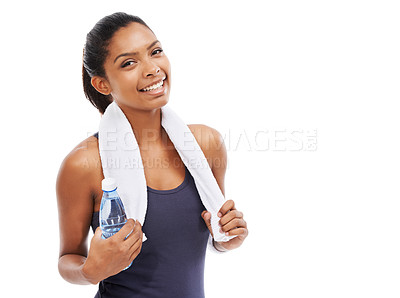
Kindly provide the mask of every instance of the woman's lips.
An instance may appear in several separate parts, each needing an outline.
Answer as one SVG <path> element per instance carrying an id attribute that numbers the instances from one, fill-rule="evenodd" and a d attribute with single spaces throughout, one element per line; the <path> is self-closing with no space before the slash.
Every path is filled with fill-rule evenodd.
<path id="1" fill-rule="evenodd" d="M 148 95 L 156 96 L 164 94 L 166 90 L 166 86 L 165 85 L 166 80 L 167 79 L 163 80 L 163 85 L 160 87 L 159 88 L 148 91 L 144 91 L 140 90 L 140 92 L 141 92 Z"/>

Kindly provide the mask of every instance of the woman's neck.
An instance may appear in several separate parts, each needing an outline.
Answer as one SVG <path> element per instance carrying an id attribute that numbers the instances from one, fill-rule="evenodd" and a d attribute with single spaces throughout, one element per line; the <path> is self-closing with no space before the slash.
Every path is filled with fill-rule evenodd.
<path id="1" fill-rule="evenodd" d="M 123 111 L 131 125 L 133 131 L 137 142 L 140 148 L 142 149 L 158 147 L 162 145 L 166 142 L 165 138 L 167 135 L 161 124 L 161 108 L 156 109 L 147 111 L 143 110 L 124 109 Z"/>

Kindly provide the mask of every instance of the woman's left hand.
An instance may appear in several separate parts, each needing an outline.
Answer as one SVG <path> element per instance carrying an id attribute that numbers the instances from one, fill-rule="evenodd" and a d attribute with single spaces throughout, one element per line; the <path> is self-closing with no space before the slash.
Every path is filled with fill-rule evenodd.
<path id="1" fill-rule="evenodd" d="M 231 250 L 241 246 L 244 240 L 248 235 L 247 224 L 243 217 L 243 213 L 237 210 L 233 200 L 227 200 L 220 209 L 218 213 L 218 217 L 220 217 L 219 223 L 220 227 L 220 232 L 224 233 L 228 236 L 235 235 L 239 235 L 226 242 L 220 242 L 214 241 L 218 250 Z M 204 210 L 201 215 L 207 226 L 212 236 L 213 236 L 211 225 L 211 214 L 206 210 Z"/>

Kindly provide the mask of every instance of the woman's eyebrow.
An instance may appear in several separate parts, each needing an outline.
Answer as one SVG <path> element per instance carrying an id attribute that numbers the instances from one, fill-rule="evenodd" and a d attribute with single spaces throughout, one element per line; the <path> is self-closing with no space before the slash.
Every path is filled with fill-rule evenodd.
<path id="1" fill-rule="evenodd" d="M 139 53 L 137 52 L 129 52 L 127 53 L 123 53 L 119 55 L 115 58 L 114 63 L 116 62 L 118 58 L 126 56 L 136 55 Z M 160 41 L 156 40 L 150 44 L 147 48 L 148 51 L 151 47 L 153 47 L 156 43 L 160 43 L 158 42 Z"/>

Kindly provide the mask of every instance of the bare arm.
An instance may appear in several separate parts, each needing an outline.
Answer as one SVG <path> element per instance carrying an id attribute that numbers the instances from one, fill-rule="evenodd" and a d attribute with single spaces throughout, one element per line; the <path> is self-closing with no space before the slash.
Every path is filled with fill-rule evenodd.
<path id="1" fill-rule="evenodd" d="M 105 240 L 101 238 L 101 231 L 98 227 L 91 241 L 89 252 L 87 245 L 88 236 L 93 210 L 93 188 L 101 184 L 101 178 L 96 177 L 96 167 L 90 165 L 89 150 L 78 148 L 66 157 L 60 168 L 56 186 L 59 215 L 60 235 L 60 247 L 58 268 L 61 276 L 69 282 L 76 284 L 95 284 L 102 280 L 123 270 L 134 260 L 141 250 L 142 242 L 142 232 L 140 223 L 130 219 L 118 233 Z"/>
<path id="2" fill-rule="evenodd" d="M 227 164 L 227 152 L 222 135 L 216 130 L 210 127 L 202 125 L 197 129 L 201 130 L 200 137 L 198 131 L 196 139 L 202 137 L 199 143 L 210 165 L 213 174 L 224 196 L 225 196 L 225 188 L 224 183 Z M 243 213 L 237 210 L 233 201 L 228 199 L 221 208 L 219 213 L 221 218 L 219 222 L 222 232 L 228 233 L 228 235 L 239 235 L 227 242 L 218 242 L 213 240 L 213 244 L 216 249 L 223 252 L 229 250 L 234 249 L 240 246 L 248 235 L 247 224 L 243 217 Z M 210 220 L 210 216 L 207 211 L 203 211 L 202 216 L 209 228 L 211 235 L 212 233 Z"/>
<path id="3" fill-rule="evenodd" d="M 224 184 L 225 176 L 227 165 L 227 153 L 223 138 L 221 134 L 215 129 L 205 125 L 201 124 L 192 124 L 188 125 L 196 139 L 204 154 L 206 158 L 214 176 L 224 196 L 225 196 L 225 188 Z"/>
<path id="4" fill-rule="evenodd" d="M 56 188 L 59 217 L 60 241 L 59 262 L 58 266 L 61 276 L 69 282 L 77 284 L 91 284 L 90 280 L 85 276 L 82 269 L 87 257 L 87 241 L 93 208 L 93 204 L 91 188 L 91 176 L 90 167 L 83 166 L 87 157 L 80 149 L 76 149 L 67 156 L 61 165 L 57 179 Z"/>

